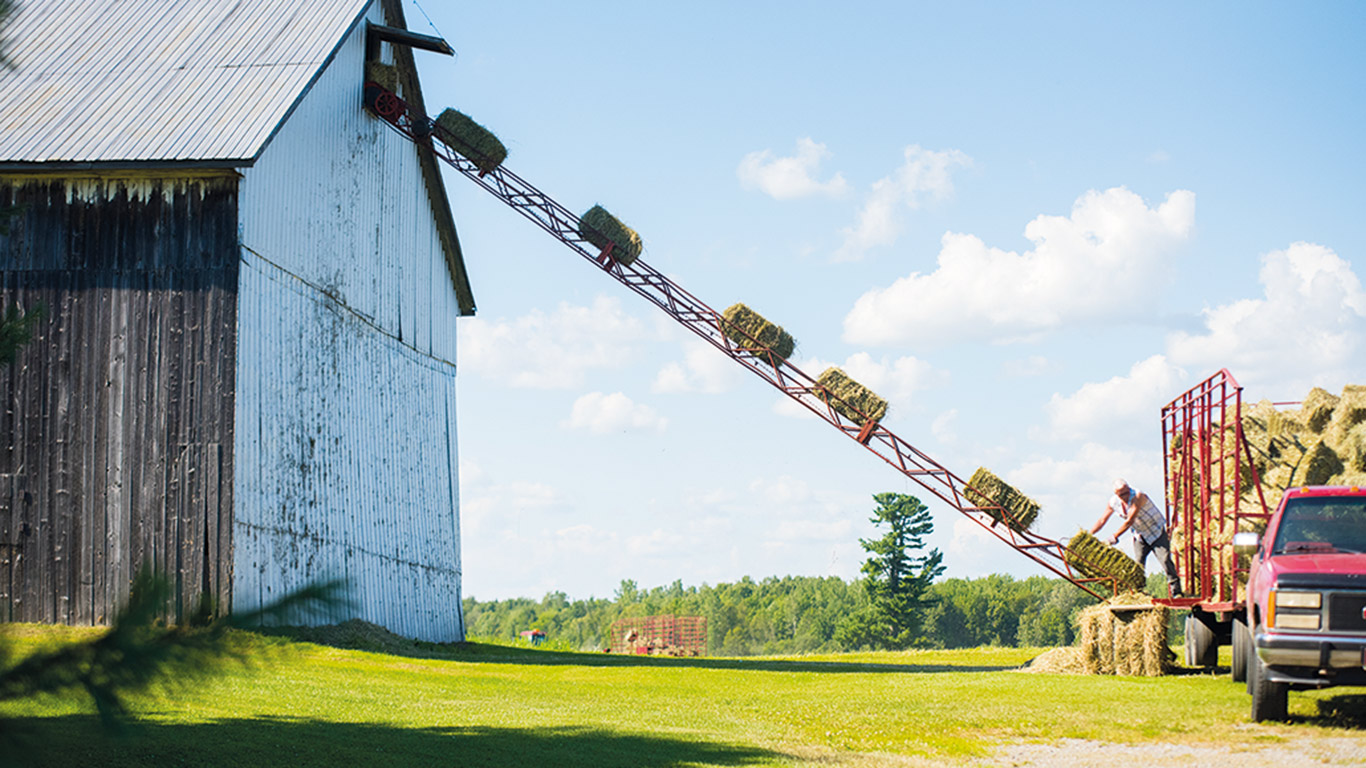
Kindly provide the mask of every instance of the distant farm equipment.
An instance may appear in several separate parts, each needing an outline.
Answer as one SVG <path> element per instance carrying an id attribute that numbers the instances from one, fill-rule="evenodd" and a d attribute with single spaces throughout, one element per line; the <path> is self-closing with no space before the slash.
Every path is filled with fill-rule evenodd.
<path id="1" fill-rule="evenodd" d="M 656 615 L 652 616 L 617 619 L 610 627 L 610 652 L 616 654 L 686 656 L 703 656 L 707 654 L 707 621 L 705 617 L 692 616 Z"/>

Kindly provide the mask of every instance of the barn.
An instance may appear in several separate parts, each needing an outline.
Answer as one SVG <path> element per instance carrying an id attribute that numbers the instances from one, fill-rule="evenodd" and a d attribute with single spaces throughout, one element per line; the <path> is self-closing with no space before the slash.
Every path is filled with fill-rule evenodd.
<path id="1" fill-rule="evenodd" d="M 405 636 L 434 641 L 463 640 L 456 428 L 456 320 L 475 309 L 449 202 L 432 152 L 394 133 L 362 108 L 362 84 L 374 63 L 393 65 L 402 98 L 422 105 L 413 48 L 443 48 L 435 37 L 407 33 L 400 0 L 20 0 L 3 31 L 9 64 L 0 74 L 0 303 L 45 312 L 15 363 L 0 370 L 0 620 L 95 625 L 107 623 L 125 599 L 133 575 L 149 564 L 173 579 L 177 618 L 209 594 L 221 608 L 252 608 L 314 580 L 345 578 L 352 602 L 313 623 L 362 618 Z"/>

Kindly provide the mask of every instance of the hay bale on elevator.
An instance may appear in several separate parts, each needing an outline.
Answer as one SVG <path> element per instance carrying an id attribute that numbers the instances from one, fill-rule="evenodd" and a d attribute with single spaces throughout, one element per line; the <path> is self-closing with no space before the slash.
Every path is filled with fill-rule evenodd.
<path id="1" fill-rule="evenodd" d="M 1066 547 L 1064 558 L 1068 565 L 1087 578 L 1113 579 L 1118 591 L 1140 591 L 1146 587 L 1146 577 L 1141 566 L 1131 558 L 1119 550 L 1104 543 L 1083 529 L 1073 536 Z"/>
<path id="2" fill-rule="evenodd" d="M 442 112 L 435 124 L 446 132 L 437 131 L 437 137 L 454 151 L 474 163 L 481 173 L 489 173 L 498 167 L 507 157 L 507 149 L 493 133 L 457 110 L 448 108 Z"/>
<path id="3" fill-rule="evenodd" d="M 579 235 L 599 249 L 606 249 L 612 243 L 612 259 L 623 265 L 629 265 L 637 259 L 643 250 L 643 244 L 638 232 L 627 226 L 601 206 L 596 204 L 581 216 L 578 231 Z"/>
<path id="4" fill-rule="evenodd" d="M 1040 505 L 984 468 L 980 466 L 970 478 L 965 493 L 966 498 L 973 504 L 980 507 L 986 507 L 985 512 L 998 522 L 1003 522 L 1012 529 L 1018 532 L 1023 532 L 1032 526 L 1038 515 Z M 1005 515 L 996 507 L 1004 508 Z"/>
<path id="5" fill-rule="evenodd" d="M 367 81 L 376 83 L 390 92 L 397 93 L 399 86 L 398 70 L 395 66 L 378 61 L 367 61 L 365 69 Z"/>
<path id="6" fill-rule="evenodd" d="M 838 367 L 830 367 L 819 376 L 813 394 L 829 404 L 838 412 L 851 421 L 862 424 L 867 421 L 878 422 L 885 416 L 888 406 L 888 402 L 854 380 Z M 829 397 L 826 392 L 834 395 L 836 399 Z"/>
<path id="7" fill-rule="evenodd" d="M 727 308 L 722 314 L 723 320 L 722 329 L 726 336 L 746 351 L 761 353 L 768 350 L 783 360 L 789 359 L 795 348 L 795 339 L 780 326 L 770 322 L 743 303 L 736 303 Z M 761 347 L 754 347 L 756 340 Z"/>

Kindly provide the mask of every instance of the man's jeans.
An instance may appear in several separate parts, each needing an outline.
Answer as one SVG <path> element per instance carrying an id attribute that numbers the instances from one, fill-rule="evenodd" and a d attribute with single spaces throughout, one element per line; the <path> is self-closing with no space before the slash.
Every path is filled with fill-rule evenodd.
<path id="1" fill-rule="evenodd" d="M 1141 567 L 1145 567 L 1148 554 L 1153 553 L 1162 564 L 1167 578 L 1170 595 L 1174 597 L 1181 595 L 1179 576 L 1170 553 L 1170 542 L 1167 532 L 1163 531 L 1156 540 L 1150 543 L 1144 541 L 1141 535 L 1134 534 L 1134 546 L 1135 558 Z"/>

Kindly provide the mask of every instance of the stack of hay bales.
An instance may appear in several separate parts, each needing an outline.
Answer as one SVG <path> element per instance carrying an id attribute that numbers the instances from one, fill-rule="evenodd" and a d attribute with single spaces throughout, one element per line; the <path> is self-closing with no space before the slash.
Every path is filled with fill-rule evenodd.
<path id="1" fill-rule="evenodd" d="M 642 240 L 637 232 L 624 224 L 601 206 L 596 204 L 580 217 L 579 235 L 599 249 L 605 249 L 610 242 L 612 246 L 611 256 L 617 262 L 623 265 L 629 265 L 637 259 L 643 250 Z"/>
<path id="2" fill-rule="evenodd" d="M 1087 578 L 1113 578 L 1118 591 L 1142 591 L 1146 585 L 1146 577 L 1142 568 L 1137 562 L 1117 549 L 1104 543 L 1085 530 L 1080 530 L 1069 542 L 1064 555 L 1065 561 L 1075 570 Z"/>
<path id="3" fill-rule="evenodd" d="M 507 157 L 507 149 L 494 134 L 459 111 L 448 108 L 441 113 L 435 124 L 446 132 L 436 135 L 453 150 L 475 164 L 482 174 L 490 172 L 497 168 Z"/>
<path id="4" fill-rule="evenodd" d="M 780 326 L 770 322 L 743 303 L 736 303 L 727 308 L 722 314 L 724 321 L 722 329 L 726 336 L 746 351 L 757 353 L 770 351 L 780 359 L 787 360 L 793 352 L 796 345 L 793 337 Z M 756 340 L 760 346 L 754 347 Z"/>
<path id="5" fill-rule="evenodd" d="M 1169 611 L 1167 607 L 1153 602 L 1147 595 L 1132 593 L 1120 595 L 1102 604 L 1086 608 L 1078 615 L 1081 665 L 1085 673 L 1130 676 L 1160 676 L 1171 670 L 1176 658 L 1167 642 Z"/>
<path id="6" fill-rule="evenodd" d="M 1038 503 L 1017 490 L 983 467 L 979 467 L 969 479 L 965 495 L 972 504 L 981 507 L 989 507 L 985 510 L 996 522 L 1003 522 L 1009 527 L 1018 532 L 1023 532 L 1031 526 L 1037 517 L 1040 507 Z M 1006 514 L 1002 515 L 1001 510 L 995 507 L 1005 508 Z"/>
<path id="7" fill-rule="evenodd" d="M 835 410 L 851 421 L 862 424 L 868 422 L 878 422 L 885 416 L 888 406 L 888 402 L 854 380 L 838 367 L 829 367 L 817 379 L 818 387 L 812 391 L 815 395 L 831 405 Z M 829 398 L 827 392 L 834 395 L 836 399 Z"/>

